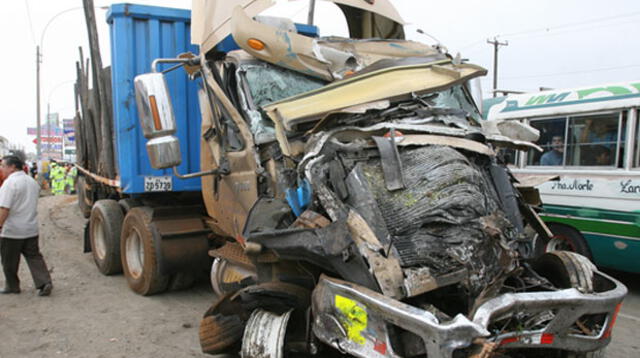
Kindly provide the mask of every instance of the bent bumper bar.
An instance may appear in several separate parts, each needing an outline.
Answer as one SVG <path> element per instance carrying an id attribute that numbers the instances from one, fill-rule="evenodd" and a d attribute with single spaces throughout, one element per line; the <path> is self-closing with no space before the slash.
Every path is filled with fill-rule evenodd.
<path id="1" fill-rule="evenodd" d="M 511 348 L 533 347 L 562 349 L 576 351 L 592 351 L 608 344 L 616 310 L 627 292 L 626 287 L 614 279 L 599 272 L 594 273 L 611 283 L 612 288 L 605 292 L 585 294 L 573 288 L 550 292 L 535 292 L 504 294 L 487 301 L 477 309 L 471 320 L 460 313 L 449 322 L 440 322 L 432 313 L 385 296 L 369 289 L 344 281 L 322 276 L 313 293 L 314 333 L 322 341 L 340 350 L 358 357 L 399 357 L 393 350 L 387 326 L 391 324 L 413 333 L 423 340 L 428 358 L 450 358 L 456 349 L 468 347 L 477 338 L 483 337 Z M 490 322 L 506 315 L 518 313 L 532 313 L 551 310 L 555 313 L 544 329 L 533 331 L 521 331 L 492 336 L 488 330 Z M 600 331 L 588 336 L 569 333 L 570 327 L 582 316 L 587 314 L 607 314 L 605 324 Z"/>

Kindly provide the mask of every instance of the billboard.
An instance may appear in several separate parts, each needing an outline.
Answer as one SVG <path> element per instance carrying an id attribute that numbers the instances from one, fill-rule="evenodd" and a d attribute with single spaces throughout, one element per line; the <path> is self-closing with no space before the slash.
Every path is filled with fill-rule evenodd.
<path id="1" fill-rule="evenodd" d="M 61 136 L 65 133 L 63 133 L 63 129 L 58 127 L 48 126 L 45 124 L 41 126 L 41 136 Z M 36 136 L 37 134 L 37 128 L 35 127 L 28 127 L 27 130 L 27 135 Z"/>

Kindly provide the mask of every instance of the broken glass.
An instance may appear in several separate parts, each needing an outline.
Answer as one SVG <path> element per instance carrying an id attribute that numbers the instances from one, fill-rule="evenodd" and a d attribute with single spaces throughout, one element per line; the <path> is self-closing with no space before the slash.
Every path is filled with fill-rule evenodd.
<path id="1" fill-rule="evenodd" d="M 319 88 L 325 85 L 323 81 L 295 72 L 264 63 L 243 66 L 240 70 L 240 75 L 248 86 L 250 99 L 255 109 L 287 98 Z M 252 132 L 256 138 L 256 143 L 263 143 L 275 139 L 273 122 L 268 118 L 256 110 L 250 110 L 250 127 Z"/>

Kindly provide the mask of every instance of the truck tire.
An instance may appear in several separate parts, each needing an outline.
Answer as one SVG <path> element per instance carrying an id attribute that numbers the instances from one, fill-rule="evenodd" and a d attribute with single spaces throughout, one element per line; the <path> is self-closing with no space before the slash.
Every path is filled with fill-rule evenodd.
<path id="1" fill-rule="evenodd" d="M 244 323 L 236 316 L 227 316 L 219 314 L 207 316 L 201 320 L 199 331 L 199 339 L 203 353 L 212 354 L 218 354 L 223 353 L 235 344 L 242 338 L 244 327 Z"/>
<path id="2" fill-rule="evenodd" d="M 91 213 L 91 208 L 86 202 L 86 194 L 85 190 L 86 184 L 84 177 L 80 176 L 77 179 L 76 186 L 77 186 L 76 190 L 78 202 L 78 205 L 82 214 L 85 218 L 89 218 Z"/>
<path id="3" fill-rule="evenodd" d="M 591 260 L 592 256 L 589 248 L 583 236 L 576 230 L 570 227 L 564 225 L 551 223 L 547 225 L 553 234 L 552 238 L 544 243 L 544 252 L 559 251 L 559 250 L 575 252 L 584 256 Z"/>
<path id="4" fill-rule="evenodd" d="M 122 268 L 120 254 L 120 236 L 123 220 L 123 215 L 119 205 L 115 200 L 98 200 L 94 205 L 90 215 L 89 228 L 90 243 L 93 257 L 99 271 L 105 275 L 110 275 L 122 272 Z"/>
<path id="5" fill-rule="evenodd" d="M 150 207 L 140 207 L 132 208 L 125 217 L 122 228 L 121 243 L 122 265 L 125 276 L 131 289 L 138 294 L 146 296 L 151 295 L 165 291 L 169 281 L 169 276 L 160 274 L 159 267 L 156 255 L 156 242 L 151 227 L 152 215 L 153 211 Z"/>
<path id="6" fill-rule="evenodd" d="M 239 301 L 232 300 L 233 293 L 217 297 L 217 299 L 207 311 L 200 323 L 199 332 L 199 339 L 203 353 L 212 354 L 219 354 L 228 351 L 238 351 L 245 327 L 245 323 L 248 318 L 248 314 L 244 309 Z"/>

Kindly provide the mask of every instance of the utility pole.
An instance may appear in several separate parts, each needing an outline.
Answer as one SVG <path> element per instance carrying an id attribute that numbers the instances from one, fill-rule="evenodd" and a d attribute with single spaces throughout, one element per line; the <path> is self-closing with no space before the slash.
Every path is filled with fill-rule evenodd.
<path id="1" fill-rule="evenodd" d="M 36 129 L 37 141 L 36 145 L 37 149 L 37 157 L 36 155 L 37 160 L 41 160 L 41 123 L 40 100 L 40 46 L 37 46 L 36 49 L 37 54 L 36 55 L 36 62 L 37 72 L 36 77 L 37 85 L 36 83 L 37 97 L 37 118 L 36 125 L 37 125 Z"/>
<path id="2" fill-rule="evenodd" d="M 487 44 L 488 43 L 494 46 L 494 55 L 493 78 L 493 97 L 496 97 L 497 84 L 498 62 L 498 50 L 499 46 L 508 46 L 508 41 L 500 42 L 499 42 L 495 36 L 493 40 L 487 40 Z"/>
<path id="3" fill-rule="evenodd" d="M 310 0 L 307 25 L 313 25 L 314 19 L 315 4 L 315 0 Z"/>

